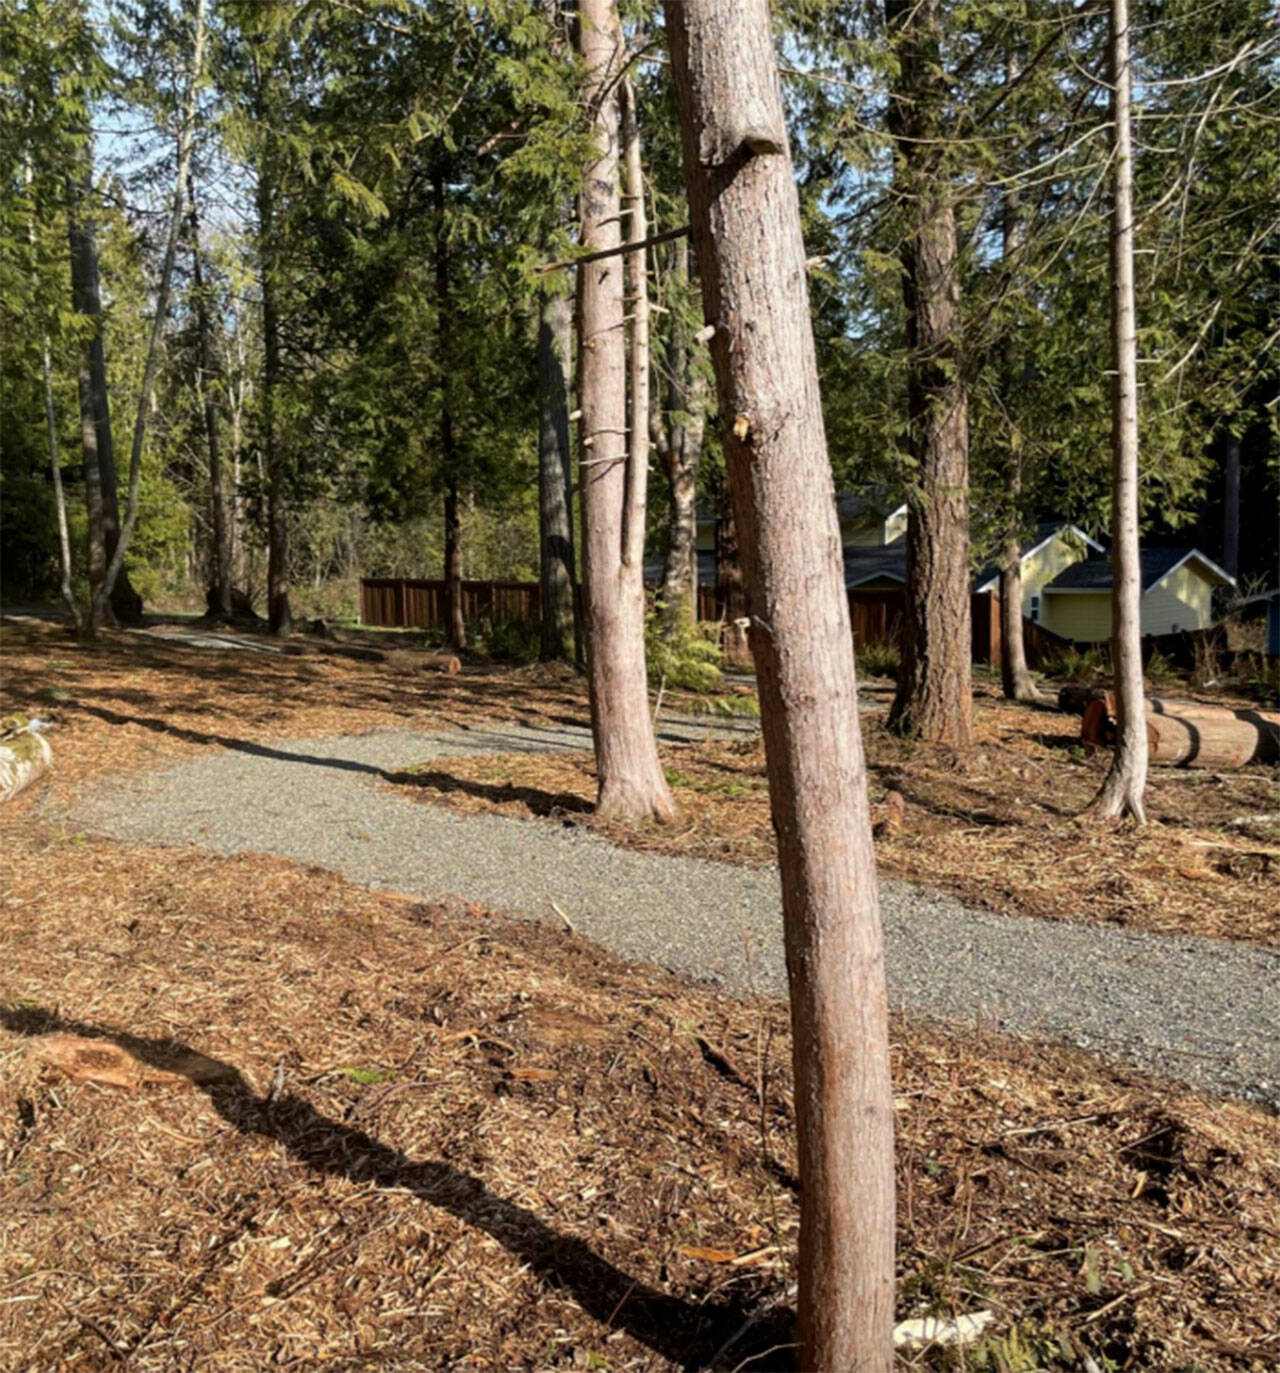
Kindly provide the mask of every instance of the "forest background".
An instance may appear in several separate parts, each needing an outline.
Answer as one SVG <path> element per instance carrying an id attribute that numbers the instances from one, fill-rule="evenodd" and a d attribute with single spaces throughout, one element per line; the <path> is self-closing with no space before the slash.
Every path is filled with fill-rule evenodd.
<path id="1" fill-rule="evenodd" d="M 206 7 L 207 37 L 187 118 L 197 6 L 172 0 L 17 0 L 0 11 L 0 569 L 7 601 L 56 597 L 60 574 L 53 464 L 65 488 L 74 588 L 86 600 L 93 512 L 82 415 L 88 355 L 99 340 L 114 434 L 118 521 L 166 253 L 184 129 L 191 143 L 169 293 L 159 319 L 154 387 L 144 411 L 138 510 L 124 585 L 151 609 L 201 609 L 217 576 L 214 529 L 222 503 L 230 581 L 265 609 L 272 510 L 295 613 L 353 617 L 360 576 L 441 576 L 450 542 L 467 578 L 538 578 L 540 435 L 574 404 L 540 372 L 539 331 L 571 302 L 575 271 L 542 269 L 574 257 L 574 204 L 589 135 L 568 5 L 511 0 L 434 4 L 398 0 L 217 0 Z M 1058 516 L 1101 534 L 1109 521 L 1105 14 L 1097 5 L 981 0 L 941 4 L 936 66 L 944 93 L 912 173 L 955 214 L 958 254 L 950 276 L 960 322 L 944 365 L 967 385 L 974 562 L 989 560 L 1008 531 Z M 1280 506 L 1276 341 L 1280 309 L 1280 11 L 1268 0 L 1179 0 L 1135 7 L 1138 283 L 1144 537 L 1197 544 L 1255 589 L 1275 584 Z M 890 94 L 902 71 L 888 7 L 791 0 L 774 8 L 802 202 L 827 427 L 838 489 L 907 492 L 912 484 L 902 251 L 912 212 L 895 146 Z M 674 237 L 651 252 L 653 477 L 648 548 L 654 558 L 689 538 L 692 505 L 672 495 L 692 481 L 704 509 L 726 512 L 718 423 L 686 244 Z M 625 6 L 651 235 L 677 230 L 686 220 L 671 79 L 655 5 Z M 92 240 L 101 314 L 85 307 L 84 240 Z"/>

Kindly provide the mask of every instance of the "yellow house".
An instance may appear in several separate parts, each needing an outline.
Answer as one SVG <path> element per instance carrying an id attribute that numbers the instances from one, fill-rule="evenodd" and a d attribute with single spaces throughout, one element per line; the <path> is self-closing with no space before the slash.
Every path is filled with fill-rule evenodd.
<path id="1" fill-rule="evenodd" d="M 1215 588 L 1236 585 L 1232 577 L 1194 548 L 1143 548 L 1140 553 L 1141 577 L 1141 630 L 1143 635 L 1163 635 L 1207 627 L 1212 621 L 1212 599 Z M 1073 642 L 1101 642 L 1110 639 L 1112 575 L 1109 557 L 1093 556 L 1069 566 L 1042 588 L 1040 622 L 1050 631 Z"/>
<path id="2" fill-rule="evenodd" d="M 1067 568 L 1087 558 L 1091 553 L 1101 555 L 1104 551 L 1102 546 L 1075 525 L 1057 522 L 1039 524 L 1021 559 L 1022 614 L 1028 619 L 1043 623 L 1042 596 L 1045 587 Z M 975 592 L 999 593 L 999 570 L 993 566 L 987 566 L 978 572 L 974 585 Z"/>

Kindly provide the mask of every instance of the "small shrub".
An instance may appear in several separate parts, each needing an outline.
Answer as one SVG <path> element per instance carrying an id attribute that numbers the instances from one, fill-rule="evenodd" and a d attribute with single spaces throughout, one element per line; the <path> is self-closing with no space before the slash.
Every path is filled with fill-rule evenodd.
<path id="1" fill-rule="evenodd" d="M 1046 656 L 1041 667 L 1045 676 L 1059 680 L 1088 683 L 1105 675 L 1105 665 L 1101 649 L 1096 646 L 1081 650 L 1072 645 L 1068 645 Z"/>
<path id="2" fill-rule="evenodd" d="M 1144 675 L 1148 682 L 1154 685 L 1162 685 L 1167 684 L 1177 676 L 1177 671 L 1173 663 L 1157 649 L 1153 649 L 1144 669 Z"/>
<path id="3" fill-rule="evenodd" d="M 477 644 L 487 655 L 496 660 L 523 664 L 536 661 L 540 650 L 540 627 L 537 623 L 521 620 L 500 620 L 492 622 L 482 622 Z"/>
<path id="4" fill-rule="evenodd" d="M 696 623 L 687 619 L 679 620 L 670 633 L 665 633 L 660 617 L 651 612 L 646 618 L 646 659 L 650 681 L 654 684 L 665 681 L 667 687 L 700 692 L 714 692 L 721 686 L 721 652 L 717 644 L 704 633 Z"/>
<path id="5" fill-rule="evenodd" d="M 901 669 L 901 654 L 897 643 L 868 643 L 857 647 L 855 654 L 856 667 L 859 677 L 882 677 L 897 680 Z"/>

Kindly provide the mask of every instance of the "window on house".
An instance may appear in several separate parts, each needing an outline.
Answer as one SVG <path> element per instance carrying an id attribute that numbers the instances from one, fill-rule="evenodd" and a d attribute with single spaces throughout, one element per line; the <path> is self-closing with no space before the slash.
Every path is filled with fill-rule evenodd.
<path id="1" fill-rule="evenodd" d="M 1030 614 L 1029 618 L 1035 623 L 1040 623 L 1041 599 L 1038 595 L 1033 595 L 1030 599 Z"/>

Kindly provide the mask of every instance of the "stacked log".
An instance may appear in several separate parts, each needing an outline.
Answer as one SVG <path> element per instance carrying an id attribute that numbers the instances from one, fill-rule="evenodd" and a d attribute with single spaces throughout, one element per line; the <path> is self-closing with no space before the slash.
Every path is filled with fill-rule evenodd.
<path id="1" fill-rule="evenodd" d="M 1233 770 L 1255 763 L 1280 763 L 1280 714 L 1251 709 L 1220 706 L 1207 703 L 1151 698 L 1146 701 L 1148 743 L 1151 763 L 1161 765 Z M 1114 742 L 1114 700 L 1108 692 L 1088 700 L 1083 709 L 1081 739 L 1094 747 L 1107 746 Z"/>

